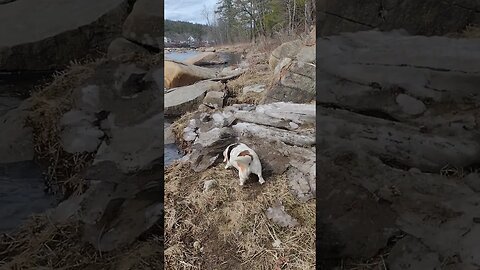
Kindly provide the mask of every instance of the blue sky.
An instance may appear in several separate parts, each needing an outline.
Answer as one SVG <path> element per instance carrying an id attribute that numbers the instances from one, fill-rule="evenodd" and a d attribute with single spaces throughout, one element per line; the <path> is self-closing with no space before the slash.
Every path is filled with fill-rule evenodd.
<path id="1" fill-rule="evenodd" d="M 210 12 L 212 12 L 216 4 L 217 0 L 164 0 L 164 15 L 166 19 L 175 20 L 187 21 L 189 22 L 206 24 L 206 19 L 203 13 L 205 5 Z"/>

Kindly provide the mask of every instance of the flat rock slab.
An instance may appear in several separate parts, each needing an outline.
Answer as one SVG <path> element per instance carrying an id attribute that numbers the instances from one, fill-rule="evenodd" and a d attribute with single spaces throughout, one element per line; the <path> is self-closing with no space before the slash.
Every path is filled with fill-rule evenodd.
<path id="1" fill-rule="evenodd" d="M 398 31 L 389 32 L 367 31 L 365 32 L 350 33 L 318 39 L 317 70 L 318 81 L 317 88 L 319 102 L 323 104 L 333 104 L 340 107 L 360 111 L 365 110 L 383 112 L 400 121 L 409 121 L 416 124 L 429 125 L 433 117 L 439 114 L 446 114 L 456 111 L 478 108 L 480 104 L 480 94 L 478 90 L 480 83 L 480 43 L 474 39 L 458 39 L 443 37 L 410 36 Z"/>
<path id="2" fill-rule="evenodd" d="M 190 85 L 196 82 L 203 80 L 211 79 L 215 78 L 217 73 L 216 70 L 178 62 L 166 60 L 164 63 L 164 87 L 168 89 L 171 88 Z"/>
<path id="3" fill-rule="evenodd" d="M 18 107 L 22 101 L 21 99 L 14 97 L 4 96 L 0 96 L 0 116 L 2 116 L 5 114 L 9 111 Z"/>
<path id="4" fill-rule="evenodd" d="M 107 50 L 107 57 L 112 58 L 112 59 L 118 57 L 122 55 L 131 54 L 141 54 L 148 55 L 149 51 L 144 48 L 143 47 L 132 42 L 124 38 L 117 38 L 111 42 Z"/>
<path id="5" fill-rule="evenodd" d="M 164 101 L 164 112 L 166 116 L 178 116 L 183 114 L 188 111 L 193 110 L 201 104 L 207 92 L 213 90 L 221 90 L 222 84 L 218 82 L 204 81 L 188 86 L 180 87 L 171 89 L 165 94 Z"/>
<path id="6" fill-rule="evenodd" d="M 163 6 L 161 1 L 155 0 L 137 0 L 134 5 L 133 9 L 125 21 L 123 28 L 123 36 L 128 39 L 133 40 L 144 45 L 159 49 L 163 48 L 163 24 L 164 20 L 162 15 L 163 13 Z"/>
<path id="7" fill-rule="evenodd" d="M 224 103 L 225 94 L 224 92 L 216 91 L 208 91 L 203 101 L 203 104 L 215 109 L 222 108 Z"/>
<path id="8" fill-rule="evenodd" d="M 28 101 L 24 103 L 19 107 L 8 112 L 0 118 L 0 136 L 0 163 L 7 163 L 33 160 L 34 156 L 33 134 L 33 130 L 25 124 L 28 116 Z"/>
<path id="9" fill-rule="evenodd" d="M 323 140 L 318 144 L 321 149 L 328 148 L 332 145 L 339 145 L 348 146 L 354 149 L 361 149 L 368 152 L 372 155 L 388 160 L 393 160 L 398 167 L 409 168 L 413 167 L 429 172 L 440 172 L 444 166 L 450 165 L 462 168 L 478 162 L 478 157 L 480 153 L 480 145 L 477 140 L 423 133 L 419 127 L 415 127 L 405 124 L 362 115 L 343 110 L 317 108 L 317 119 L 323 124 L 317 127 L 317 132 Z"/>
<path id="10" fill-rule="evenodd" d="M 316 83 L 315 79 L 316 75 L 316 68 L 315 64 L 304 62 L 296 61 L 289 58 L 283 58 L 278 64 L 275 69 L 271 85 L 267 90 L 264 97 L 261 101 L 262 104 L 276 102 L 281 102 L 308 103 L 316 99 Z"/>
<path id="11" fill-rule="evenodd" d="M 479 20 L 479 15 L 476 11 L 480 10 L 480 3 L 477 1 L 471 1 L 467 0 L 458 2 L 452 1 L 445 1 L 427 0 L 423 1 L 409 0 L 385 2 L 380 7 L 377 2 L 353 1 L 345 0 L 326 0 L 317 2 L 318 18 L 320 22 L 318 31 L 321 36 L 328 36 L 345 32 L 356 32 L 375 28 L 383 31 L 387 31 L 395 29 L 406 29 L 409 33 L 429 36 L 434 35 L 441 36 L 450 33 L 457 33 L 462 31 L 469 25 Z M 404 19 L 405 14 L 408 14 L 408 19 Z M 428 14 L 428 20 L 426 20 L 426 14 Z M 379 14 L 374 16 L 371 14 Z"/>
<path id="12" fill-rule="evenodd" d="M 184 63 L 201 66 L 210 65 L 218 65 L 227 63 L 227 61 L 223 55 L 219 53 L 209 52 L 203 52 L 185 60 Z"/>
<path id="13" fill-rule="evenodd" d="M 36 1 L 22 0 L 3 5 L 0 11 L 1 24 L 0 33 L 0 70 L 23 70 L 27 69 L 40 70 L 55 69 L 68 64 L 70 60 L 82 58 L 98 49 L 106 49 L 112 39 L 121 33 L 121 25 L 127 14 L 128 4 L 127 0 L 78 1 L 74 0 L 58 1 L 42 0 Z"/>

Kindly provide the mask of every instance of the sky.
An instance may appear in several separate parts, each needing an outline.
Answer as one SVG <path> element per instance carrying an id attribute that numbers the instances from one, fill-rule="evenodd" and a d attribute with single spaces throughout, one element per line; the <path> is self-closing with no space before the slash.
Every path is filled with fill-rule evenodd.
<path id="1" fill-rule="evenodd" d="M 196 23 L 206 24 L 207 22 L 203 12 L 205 5 L 209 11 L 209 12 L 213 12 L 217 0 L 164 0 L 165 7 L 164 8 L 164 15 L 166 19 L 180 21 L 186 21 Z"/>

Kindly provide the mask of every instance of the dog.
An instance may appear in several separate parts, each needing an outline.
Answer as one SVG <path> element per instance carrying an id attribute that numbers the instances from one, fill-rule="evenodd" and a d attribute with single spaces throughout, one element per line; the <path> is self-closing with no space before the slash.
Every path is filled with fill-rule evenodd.
<path id="1" fill-rule="evenodd" d="M 226 163 L 225 169 L 228 169 L 233 166 L 238 170 L 239 174 L 240 182 L 240 186 L 243 186 L 245 182 L 249 177 L 251 173 L 258 175 L 259 183 L 261 184 L 266 183 L 262 176 L 262 168 L 261 163 L 257 154 L 250 148 L 246 145 L 242 143 L 235 143 L 227 146 L 223 153 L 224 159 Z"/>

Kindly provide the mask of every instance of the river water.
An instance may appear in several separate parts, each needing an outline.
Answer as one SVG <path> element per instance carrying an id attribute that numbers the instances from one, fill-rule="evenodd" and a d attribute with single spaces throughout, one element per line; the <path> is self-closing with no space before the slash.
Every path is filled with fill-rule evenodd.
<path id="1" fill-rule="evenodd" d="M 181 151 L 177 145 L 173 143 L 169 144 L 164 144 L 164 166 L 168 166 L 174 162 L 182 157 Z M 165 59 L 179 61 L 183 61 L 200 53 L 194 50 L 186 50 L 188 51 L 176 52 L 171 52 L 165 53 Z M 171 123 L 176 120 L 173 118 L 166 118 L 164 122 L 164 129 L 166 130 L 170 127 Z"/>
<path id="2" fill-rule="evenodd" d="M 33 214 L 39 214 L 55 206 L 58 202 L 54 195 L 47 192 L 43 173 L 41 168 L 31 160 L 26 162 L 8 163 L 0 163 L 0 233 L 5 232 L 9 232 L 17 228 Z M 19 106 L 29 95 L 34 86 L 46 82 L 50 77 L 50 73 L 18 73 L 0 72 L 0 118 L 9 111 Z"/>

